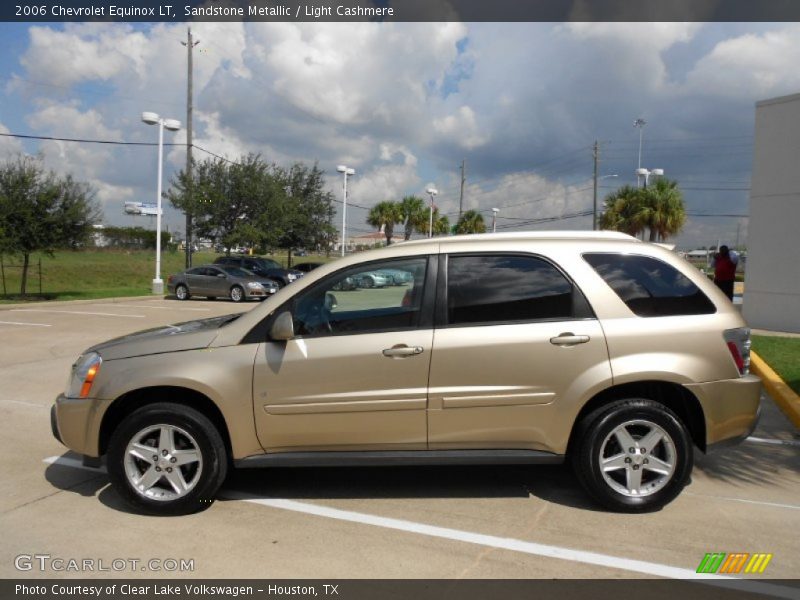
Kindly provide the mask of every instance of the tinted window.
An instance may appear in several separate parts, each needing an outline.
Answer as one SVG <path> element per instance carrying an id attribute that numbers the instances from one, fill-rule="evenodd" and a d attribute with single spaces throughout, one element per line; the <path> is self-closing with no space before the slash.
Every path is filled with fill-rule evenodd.
<path id="1" fill-rule="evenodd" d="M 259 259 L 257 260 L 247 261 L 263 269 L 282 269 L 281 265 L 275 261 L 268 259 Z"/>
<path id="2" fill-rule="evenodd" d="M 648 317 L 715 313 L 715 308 L 713 304 L 698 287 L 676 269 L 665 262 L 651 257 L 606 253 L 583 255 L 585 259 L 637 316 Z"/>
<path id="3" fill-rule="evenodd" d="M 573 286 L 551 263 L 534 257 L 507 255 L 509 256 L 482 256 L 451 256 L 448 261 L 447 297 L 449 324 L 462 324 L 486 322 L 525 321 L 548 319 L 569 318 L 573 317 Z"/>
<path id="4" fill-rule="evenodd" d="M 419 323 L 427 262 L 425 257 L 364 265 L 342 271 L 326 279 L 298 297 L 294 304 L 293 313 L 296 334 L 303 337 L 407 329 L 416 327 Z M 396 271 L 396 279 L 381 272 L 382 268 Z"/>
<path id="5" fill-rule="evenodd" d="M 226 273 L 236 277 L 245 278 L 252 277 L 252 273 L 237 267 L 231 266 L 225 266 L 221 269 Z"/>
<path id="6" fill-rule="evenodd" d="M 203 268 L 197 267 L 199 268 L 193 268 L 186 271 L 187 276 L 188 275 L 201 275 L 205 274 L 205 269 Z"/>

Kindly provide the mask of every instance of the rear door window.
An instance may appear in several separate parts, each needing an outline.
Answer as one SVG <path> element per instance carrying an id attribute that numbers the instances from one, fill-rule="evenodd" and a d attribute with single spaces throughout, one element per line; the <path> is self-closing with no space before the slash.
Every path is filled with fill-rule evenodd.
<path id="1" fill-rule="evenodd" d="M 666 262 L 652 257 L 613 253 L 590 253 L 582 256 L 615 292 L 635 315 L 645 317 L 708 314 L 716 312 L 715 306 L 703 292 L 688 278 Z"/>
<path id="2" fill-rule="evenodd" d="M 482 324 L 547 320 L 566 320 L 590 316 L 591 312 L 582 295 L 564 275 L 551 263 L 538 257 L 517 255 L 456 255 L 448 257 L 447 280 L 447 325 Z"/>

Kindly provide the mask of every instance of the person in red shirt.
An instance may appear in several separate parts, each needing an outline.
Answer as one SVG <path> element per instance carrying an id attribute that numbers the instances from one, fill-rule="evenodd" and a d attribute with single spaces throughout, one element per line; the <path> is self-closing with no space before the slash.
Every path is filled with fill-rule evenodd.
<path id="1" fill-rule="evenodd" d="M 735 276 L 738 260 L 738 255 L 734 252 L 730 252 L 729 248 L 725 245 L 721 245 L 718 252 L 714 257 L 712 265 L 714 268 L 714 283 L 727 295 L 730 300 L 733 300 L 733 296 Z"/>

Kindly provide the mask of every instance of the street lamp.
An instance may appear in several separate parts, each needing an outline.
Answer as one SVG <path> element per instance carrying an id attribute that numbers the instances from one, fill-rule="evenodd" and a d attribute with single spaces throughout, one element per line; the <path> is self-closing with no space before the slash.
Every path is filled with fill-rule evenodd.
<path id="1" fill-rule="evenodd" d="M 608 178 L 615 178 L 619 176 L 616 174 L 611 174 L 602 176 L 596 178 L 594 182 L 593 203 L 593 230 L 597 231 L 598 227 L 598 219 L 597 204 L 598 196 L 597 191 L 598 187 L 597 185 L 598 181 Z"/>
<path id="2" fill-rule="evenodd" d="M 639 146 L 638 157 L 637 170 L 641 168 L 642 142 L 643 133 L 643 129 L 646 124 L 645 120 L 641 118 L 637 118 L 633 123 L 634 127 L 639 128 Z M 637 176 L 637 187 L 639 187 L 640 181 Z"/>
<path id="3" fill-rule="evenodd" d="M 640 177 L 644 177 L 644 187 L 646 188 L 649 182 L 649 178 L 651 175 L 656 176 L 664 176 L 664 170 L 659 168 L 655 169 L 649 170 L 645 168 L 638 168 L 636 171 L 637 179 Z"/>
<path id="4" fill-rule="evenodd" d="M 432 187 L 426 189 L 426 193 L 428 193 L 430 197 L 429 214 L 429 233 L 428 237 L 431 238 L 433 231 L 433 215 L 434 197 L 438 194 L 438 190 Z"/>
<path id="5" fill-rule="evenodd" d="M 492 224 L 492 233 L 496 233 L 496 227 L 497 213 L 499 212 L 499 208 L 492 208 L 493 217 Z"/>
<path id="6" fill-rule="evenodd" d="M 346 233 L 346 218 L 347 196 L 347 177 L 355 174 L 355 170 L 344 165 L 337 166 L 337 171 L 343 174 L 343 205 L 342 228 L 341 251 L 341 256 L 345 257 Z"/>
<path id="7" fill-rule="evenodd" d="M 152 293 L 160 295 L 163 294 L 163 281 L 161 278 L 161 233 L 162 199 L 163 157 L 163 130 L 165 128 L 171 131 L 178 131 L 181 125 L 180 121 L 172 119 L 162 119 L 157 113 L 149 112 L 143 112 L 141 118 L 143 122 L 149 125 L 158 125 L 159 130 L 158 153 L 157 182 L 156 237 L 156 262 L 155 277 L 152 282 Z"/>

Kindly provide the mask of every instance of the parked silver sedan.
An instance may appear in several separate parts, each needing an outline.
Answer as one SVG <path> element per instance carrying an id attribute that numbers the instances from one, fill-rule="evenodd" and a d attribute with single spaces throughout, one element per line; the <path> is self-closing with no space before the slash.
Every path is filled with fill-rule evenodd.
<path id="1" fill-rule="evenodd" d="M 201 265 L 168 277 L 167 287 L 170 294 L 174 294 L 179 300 L 186 300 L 193 296 L 203 296 L 213 299 L 220 297 L 227 297 L 236 302 L 253 299 L 263 300 L 277 292 L 280 288 L 280 284 L 268 278 L 263 277 L 241 268 L 219 265 Z"/>

